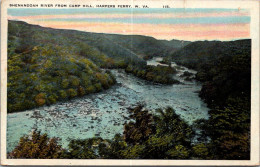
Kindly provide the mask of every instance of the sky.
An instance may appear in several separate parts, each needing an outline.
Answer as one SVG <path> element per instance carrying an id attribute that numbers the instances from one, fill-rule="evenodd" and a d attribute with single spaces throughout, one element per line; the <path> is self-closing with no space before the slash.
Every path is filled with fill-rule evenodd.
<path id="1" fill-rule="evenodd" d="M 250 12 L 245 9 L 228 9 L 188 8 L 174 8 L 164 9 L 154 8 L 130 9 L 108 8 L 78 8 L 74 9 L 70 8 L 64 9 L 34 8 L 8 8 L 8 20 L 20 20 L 32 24 L 36 24 L 41 26 L 62 29 L 71 29 L 89 32 L 106 33 L 114 34 L 139 35 L 151 36 L 157 39 L 171 40 L 173 39 L 195 41 L 200 40 L 221 40 L 223 41 L 250 38 Z"/>

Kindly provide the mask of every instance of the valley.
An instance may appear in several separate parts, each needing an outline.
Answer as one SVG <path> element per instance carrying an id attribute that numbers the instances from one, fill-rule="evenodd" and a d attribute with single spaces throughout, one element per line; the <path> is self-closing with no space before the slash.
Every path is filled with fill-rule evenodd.
<path id="1" fill-rule="evenodd" d="M 58 154 L 52 154 L 50 150 L 50 157 L 61 158 L 74 158 L 91 159 L 95 158 L 118 159 L 250 159 L 250 139 L 251 63 L 251 39 L 228 41 L 202 41 L 158 40 L 152 37 L 137 35 L 127 35 L 109 34 L 47 28 L 29 24 L 21 21 L 8 20 L 8 63 L 7 106 L 7 149 L 11 158 L 23 158 L 24 152 L 27 157 L 28 148 L 33 153 L 39 139 L 51 139 L 57 147 Z M 34 138 L 23 136 L 33 134 Z"/>

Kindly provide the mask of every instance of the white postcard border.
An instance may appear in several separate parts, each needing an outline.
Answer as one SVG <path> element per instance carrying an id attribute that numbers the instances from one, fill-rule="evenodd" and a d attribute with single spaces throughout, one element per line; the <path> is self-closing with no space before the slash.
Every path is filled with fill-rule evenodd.
<path id="1" fill-rule="evenodd" d="M 163 1 L 155 0 L 137 1 L 115 0 L 113 1 L 95 0 L 21 0 L 3 0 L 1 8 L 1 164 L 4 165 L 101 165 L 125 165 L 129 166 L 142 165 L 158 166 L 167 165 L 191 165 L 195 166 L 212 165 L 259 165 L 259 111 L 259 70 L 259 14 L 260 2 L 256 0 L 247 1 L 241 0 L 187 0 Z M 251 160 L 107 160 L 101 159 L 87 160 L 65 159 L 50 159 L 46 160 L 40 159 L 6 159 L 6 150 L 7 108 L 7 8 L 9 3 L 33 3 L 31 2 L 48 4 L 59 3 L 81 4 L 90 3 L 97 4 L 95 3 L 110 4 L 136 4 L 143 5 L 147 4 L 151 8 L 161 8 L 162 4 L 169 4 L 173 8 L 245 8 L 250 9 L 251 17 L 250 31 L 252 42 L 252 51 L 251 96 Z"/>

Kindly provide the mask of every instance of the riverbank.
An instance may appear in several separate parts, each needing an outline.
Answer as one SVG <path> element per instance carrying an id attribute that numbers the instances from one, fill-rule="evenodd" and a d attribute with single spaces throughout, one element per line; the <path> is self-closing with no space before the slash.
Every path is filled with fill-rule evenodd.
<path id="1" fill-rule="evenodd" d="M 14 113 L 8 114 L 7 139 L 8 137 L 8 151 L 12 150 L 22 136 L 29 133 L 32 129 L 36 129 L 40 130 L 44 133 L 48 133 L 52 137 L 60 136 L 62 145 L 66 147 L 71 136 L 84 139 L 99 136 L 103 138 L 110 139 L 117 133 L 123 133 L 123 124 L 128 120 L 128 116 L 127 108 L 132 107 L 138 103 L 142 103 L 146 104 L 146 108 L 151 109 L 164 108 L 168 106 L 173 107 L 180 116 L 190 124 L 198 119 L 204 118 L 208 118 L 208 109 L 198 96 L 196 92 L 200 90 L 201 86 L 195 83 L 187 85 L 182 84 L 176 85 L 167 85 L 153 84 L 150 82 L 137 78 L 130 74 L 126 74 L 123 69 L 119 70 L 111 70 L 112 74 L 116 77 L 118 83 L 107 90 L 80 98 L 73 99 L 66 102 L 59 102 L 53 105 L 18 113 Z"/>

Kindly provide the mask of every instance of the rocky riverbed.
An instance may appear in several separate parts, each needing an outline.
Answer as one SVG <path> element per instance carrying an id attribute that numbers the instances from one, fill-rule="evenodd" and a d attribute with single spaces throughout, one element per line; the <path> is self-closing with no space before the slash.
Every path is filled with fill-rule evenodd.
<path id="1" fill-rule="evenodd" d="M 127 108 L 132 107 L 138 103 L 146 104 L 146 108 L 150 109 L 163 108 L 169 106 L 175 109 L 177 114 L 178 114 L 189 123 L 192 124 L 195 120 L 208 117 L 208 109 L 198 96 L 198 91 L 200 90 L 201 86 L 194 81 L 190 82 L 183 80 L 183 84 L 173 85 L 166 85 L 154 84 L 137 78 L 130 74 L 126 74 L 123 70 L 110 70 L 116 77 L 118 83 L 108 90 L 98 93 L 71 100 L 66 102 L 60 102 L 53 105 L 17 113 L 12 113 L 8 114 L 7 139 L 7 150 L 10 151 L 18 144 L 20 137 L 31 132 L 34 129 L 38 129 L 52 137 L 60 137 L 62 146 L 66 147 L 70 139 L 75 138 L 83 139 L 98 136 L 111 139 L 116 133 L 123 133 L 123 126 L 129 119 L 129 114 Z M 180 71 L 176 77 L 181 77 Z"/>

